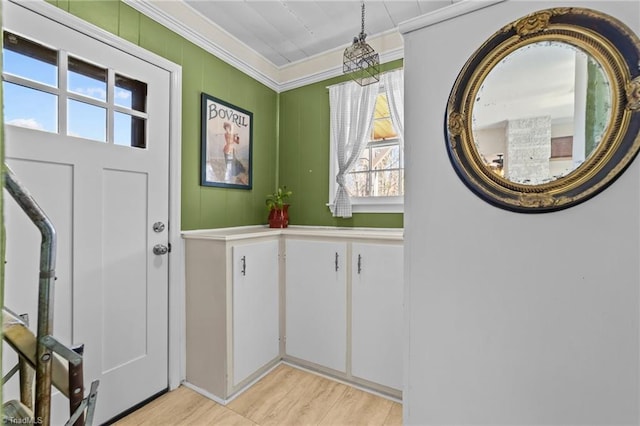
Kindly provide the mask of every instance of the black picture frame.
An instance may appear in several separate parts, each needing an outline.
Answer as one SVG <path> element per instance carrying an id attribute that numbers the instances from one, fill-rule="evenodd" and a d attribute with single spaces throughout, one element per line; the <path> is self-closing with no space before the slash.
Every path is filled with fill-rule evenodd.
<path id="1" fill-rule="evenodd" d="M 201 96 L 201 185 L 205 186 L 244 189 L 252 189 L 253 113 L 207 94 L 203 92 Z"/>

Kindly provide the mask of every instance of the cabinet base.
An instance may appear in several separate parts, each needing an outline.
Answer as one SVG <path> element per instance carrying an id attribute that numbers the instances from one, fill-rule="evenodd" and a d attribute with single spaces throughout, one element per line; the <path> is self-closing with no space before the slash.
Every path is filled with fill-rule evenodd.
<path id="1" fill-rule="evenodd" d="M 284 356 L 282 363 L 301 369 L 356 388 L 400 403 L 402 402 L 402 391 L 397 389 L 392 388 L 373 382 L 353 376 L 351 376 L 346 373 L 327 368 L 304 360 L 289 356 Z"/>
<path id="2" fill-rule="evenodd" d="M 265 369 L 264 369 L 248 379 L 243 383 L 241 383 L 239 388 L 227 397 L 223 398 L 212 393 L 202 388 L 191 383 L 186 380 L 182 382 L 182 385 L 208 398 L 221 405 L 226 405 L 232 401 L 247 390 L 282 363 L 283 361 L 279 360 L 269 364 Z"/>
<path id="3" fill-rule="evenodd" d="M 294 358 L 285 356 L 285 357 L 251 380 L 227 398 L 222 398 L 187 381 L 183 381 L 182 385 L 212 400 L 221 405 L 225 406 L 250 388 L 256 383 L 280 365 L 283 364 L 327 378 L 375 395 L 400 403 L 402 403 L 402 391 L 384 386 L 365 380 L 354 377 L 349 377 L 344 373 L 335 371 L 318 365 Z"/>

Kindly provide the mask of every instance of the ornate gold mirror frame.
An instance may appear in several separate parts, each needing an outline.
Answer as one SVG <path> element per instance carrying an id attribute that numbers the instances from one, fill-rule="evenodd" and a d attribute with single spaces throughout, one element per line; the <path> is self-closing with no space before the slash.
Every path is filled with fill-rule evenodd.
<path id="1" fill-rule="evenodd" d="M 593 10 L 581 8 L 555 8 L 540 11 L 526 16 L 500 29 L 474 53 L 464 66 L 457 78 L 449 98 L 445 121 L 447 146 L 450 159 L 458 175 L 471 190 L 486 201 L 498 207 L 518 212 L 534 213 L 555 211 L 573 206 L 597 194 L 613 182 L 631 163 L 640 147 L 640 40 L 628 27 L 615 18 Z M 474 136 L 473 123 L 474 111 L 483 83 L 490 72 L 509 55 L 518 49 L 536 43 L 564 43 L 588 55 L 598 64 L 609 83 L 610 103 L 607 107 L 610 115 L 599 142 L 583 162 L 566 174 L 543 183 L 527 184 L 508 179 L 496 172 L 481 154 Z"/>

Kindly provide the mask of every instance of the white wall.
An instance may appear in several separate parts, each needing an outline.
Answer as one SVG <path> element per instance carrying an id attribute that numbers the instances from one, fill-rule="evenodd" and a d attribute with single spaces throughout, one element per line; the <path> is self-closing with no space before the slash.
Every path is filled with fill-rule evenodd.
<path id="1" fill-rule="evenodd" d="M 407 322 L 406 340 L 405 423 L 416 425 L 456 424 L 475 425 L 524 425 L 599 424 L 616 425 L 640 423 L 640 294 L 639 290 L 640 228 L 640 166 L 638 158 L 613 185 L 589 201 L 560 212 L 541 214 L 518 214 L 495 208 L 473 194 L 456 175 L 447 156 L 443 131 L 443 120 L 449 92 L 459 71 L 476 48 L 502 26 L 534 10 L 561 5 L 550 1 L 507 1 L 405 34 L 406 128 L 407 189 L 405 199 L 405 262 Z M 617 1 L 562 2 L 601 10 L 619 18 L 638 33 L 640 29 L 640 1 Z"/>

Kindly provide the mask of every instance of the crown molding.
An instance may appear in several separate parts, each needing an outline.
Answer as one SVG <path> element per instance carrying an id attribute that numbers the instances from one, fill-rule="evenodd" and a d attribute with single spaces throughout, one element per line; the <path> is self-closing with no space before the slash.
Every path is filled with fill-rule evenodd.
<path id="1" fill-rule="evenodd" d="M 215 56 L 245 73 L 273 90 L 278 91 L 280 83 L 278 79 L 279 70 L 272 64 L 229 33 L 180 1 L 121 0 L 126 4 L 143 14 L 173 31 Z M 181 19 L 176 19 L 177 15 Z"/>
<path id="2" fill-rule="evenodd" d="M 343 75 L 342 65 L 341 64 L 342 59 L 340 56 L 340 61 L 335 63 L 339 63 L 339 65 L 309 74 L 294 78 L 291 79 L 280 84 L 280 92 L 282 92 L 304 86 L 319 82 L 342 75 Z M 404 48 L 400 47 L 395 49 L 380 53 L 380 62 L 381 64 L 404 58 Z M 342 55 L 342 51 L 340 51 L 340 55 Z"/>
<path id="3" fill-rule="evenodd" d="M 457 0 L 457 2 L 443 8 L 434 11 L 400 23 L 398 27 L 400 34 L 404 35 L 422 28 L 433 25 L 468 13 L 506 1 L 507 0 Z"/>
<path id="4" fill-rule="evenodd" d="M 235 37 L 181 1 L 143 0 L 121 0 L 126 4 L 200 47 L 275 91 L 281 92 L 342 75 L 342 53 L 349 44 L 281 67 L 276 66 Z M 369 37 L 368 41 L 380 55 L 380 62 L 382 63 L 402 58 L 404 52 L 402 36 L 396 29 Z"/>

